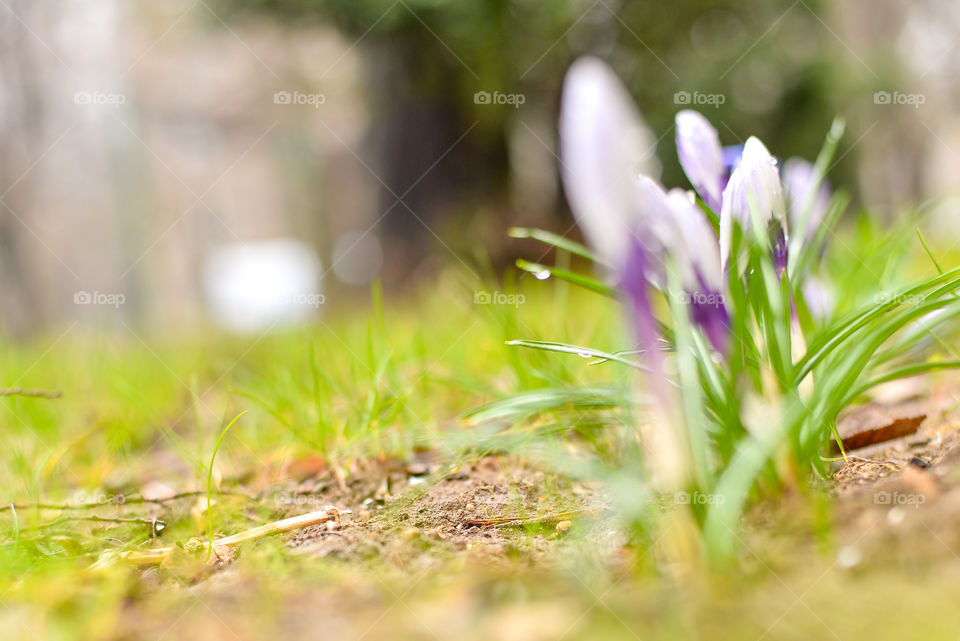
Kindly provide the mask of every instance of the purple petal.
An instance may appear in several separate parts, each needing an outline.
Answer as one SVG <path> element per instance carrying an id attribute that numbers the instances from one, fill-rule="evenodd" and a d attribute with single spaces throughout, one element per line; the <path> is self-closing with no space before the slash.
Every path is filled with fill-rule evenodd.
<path id="1" fill-rule="evenodd" d="M 724 146 L 722 149 L 723 164 L 726 171 L 730 174 L 739 165 L 742 155 L 744 146 L 742 145 L 736 145 Z"/>
<path id="2" fill-rule="evenodd" d="M 788 262 L 788 248 L 785 233 L 783 228 L 776 220 L 771 220 L 770 227 L 771 242 L 775 266 L 781 276 L 786 269 Z"/>
<path id="3" fill-rule="evenodd" d="M 691 317 L 694 323 L 701 328 L 716 351 L 726 355 L 729 341 L 729 316 L 725 306 L 722 293 L 711 289 L 706 283 L 702 283 L 702 290 L 698 292 L 688 292 L 691 304 Z"/>
<path id="4" fill-rule="evenodd" d="M 676 114 L 676 144 L 680 163 L 689 180 L 706 204 L 715 212 L 720 210 L 723 182 L 725 174 L 722 151 L 717 133 L 704 116 L 694 110 L 683 110 Z"/>
<path id="5" fill-rule="evenodd" d="M 719 229 L 719 247 L 722 271 L 726 272 L 729 262 L 731 253 L 734 222 L 742 223 L 742 217 L 739 212 L 747 210 L 749 206 L 746 200 L 743 175 L 738 167 L 732 174 L 723 192 Z"/>
<path id="6" fill-rule="evenodd" d="M 640 244 L 646 253 L 647 269 L 647 278 L 657 288 L 664 289 L 666 284 L 665 259 L 666 253 L 675 251 L 678 243 L 678 239 L 667 194 L 657 182 L 645 176 L 639 176 L 635 182 L 635 199 L 639 220 L 634 230 L 634 241 Z"/>
<path id="7" fill-rule="evenodd" d="M 691 201 L 687 193 L 679 189 L 674 189 L 667 194 L 678 242 L 674 249 L 675 263 L 680 270 L 681 283 L 691 307 L 691 318 L 704 332 L 716 350 L 725 354 L 729 321 L 723 294 L 725 290 L 720 261 L 717 239 L 702 210 Z"/>
<path id="8" fill-rule="evenodd" d="M 667 195 L 667 202 L 676 240 L 672 249 L 680 266 L 683 286 L 689 290 L 702 284 L 707 284 L 709 289 L 716 292 L 723 291 L 724 285 L 717 238 L 703 211 L 692 201 L 686 191 L 679 189 L 672 189 Z"/>
<path id="9" fill-rule="evenodd" d="M 638 173 L 660 171 L 654 154 L 655 146 L 654 138 L 643 122 L 630 96 L 612 70 L 603 62 L 594 58 L 582 58 L 573 64 L 566 77 L 561 104 L 560 135 L 563 185 L 572 211 L 587 240 L 600 256 L 615 266 L 622 264 L 630 248 L 629 240 L 637 222 L 634 181 Z"/>
<path id="10" fill-rule="evenodd" d="M 651 370 L 657 375 L 662 376 L 662 358 L 658 344 L 658 329 L 649 296 L 648 286 L 650 264 L 648 251 L 638 242 L 632 242 L 620 274 L 620 286 L 625 295 L 630 306 L 631 316 L 639 347 L 644 353 Z"/>

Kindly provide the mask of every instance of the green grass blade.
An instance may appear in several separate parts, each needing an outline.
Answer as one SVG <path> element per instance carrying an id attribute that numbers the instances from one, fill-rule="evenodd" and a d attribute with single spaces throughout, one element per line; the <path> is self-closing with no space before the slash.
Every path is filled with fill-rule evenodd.
<path id="1" fill-rule="evenodd" d="M 212 481 L 215 459 L 221 445 L 227 433 L 238 420 L 247 413 L 247 410 L 243 410 L 228 423 L 221 432 L 216 442 L 212 452 L 210 462 L 207 473 L 206 496 L 206 503 L 207 521 L 209 541 L 208 556 L 208 560 L 214 552 L 214 545 L 215 535 L 213 527 L 212 486 Z"/>
<path id="2" fill-rule="evenodd" d="M 582 244 L 568 239 L 552 232 L 535 228 L 513 227 L 506 232 L 509 237 L 517 239 L 533 239 L 559 249 L 581 257 L 596 263 L 611 268 L 610 264 L 595 255 L 592 251 Z"/>
<path id="3" fill-rule="evenodd" d="M 596 358 L 602 361 L 610 361 L 618 363 L 644 371 L 650 371 L 641 364 L 614 354 L 587 347 L 558 342 L 525 340 L 512 340 L 506 342 L 507 345 L 523 347 L 559 353 L 574 354 L 583 358 Z"/>
<path id="4" fill-rule="evenodd" d="M 543 279 L 544 275 L 554 277 L 585 288 L 612 298 L 619 298 L 616 290 L 612 287 L 594 279 L 564 269 L 548 266 L 519 259 L 516 262 L 517 267 L 526 272 L 533 274 L 538 278 Z"/>

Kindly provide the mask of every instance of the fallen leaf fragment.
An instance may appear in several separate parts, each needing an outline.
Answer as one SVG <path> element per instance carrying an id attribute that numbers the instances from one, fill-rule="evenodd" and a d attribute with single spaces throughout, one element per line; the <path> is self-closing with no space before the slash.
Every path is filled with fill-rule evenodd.
<path id="1" fill-rule="evenodd" d="M 842 419 L 837 426 L 844 451 L 850 451 L 899 438 L 915 433 L 927 416 L 927 413 L 897 411 L 877 405 L 867 405 L 852 412 Z M 834 441 L 833 448 L 835 452 L 840 452 Z"/>
<path id="2" fill-rule="evenodd" d="M 298 481 L 302 481 L 316 477 L 328 471 L 328 466 L 324 457 L 317 455 L 311 455 L 296 459 L 287 464 L 286 469 L 287 475 Z"/>

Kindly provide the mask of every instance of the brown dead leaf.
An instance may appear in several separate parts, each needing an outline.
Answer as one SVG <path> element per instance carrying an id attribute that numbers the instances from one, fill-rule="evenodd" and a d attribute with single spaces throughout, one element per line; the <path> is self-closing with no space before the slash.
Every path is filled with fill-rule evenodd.
<path id="1" fill-rule="evenodd" d="M 286 473 L 295 480 L 302 481 L 319 476 L 328 470 L 328 466 L 325 458 L 319 455 L 309 455 L 294 460 L 288 463 L 286 467 Z"/>
<path id="2" fill-rule="evenodd" d="M 855 450 L 915 433 L 927 415 L 925 412 L 908 411 L 912 408 L 889 408 L 873 404 L 854 409 L 840 420 L 837 427 L 841 438 L 841 442 L 845 451 Z M 834 452 L 840 452 L 834 442 L 833 446 Z"/>

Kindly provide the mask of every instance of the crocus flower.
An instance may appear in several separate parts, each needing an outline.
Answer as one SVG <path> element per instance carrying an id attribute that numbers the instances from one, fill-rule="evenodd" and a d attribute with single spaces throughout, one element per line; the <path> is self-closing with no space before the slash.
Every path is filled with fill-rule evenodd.
<path id="1" fill-rule="evenodd" d="M 704 116 L 694 110 L 682 110 L 675 117 L 678 158 L 688 178 L 707 206 L 721 215 L 720 247 L 724 270 L 728 264 L 733 225 L 735 219 L 748 230 L 752 224 L 750 202 L 759 208 L 762 223 L 769 226 L 775 262 L 781 270 L 785 268 L 787 257 L 787 242 L 782 190 L 775 161 L 759 140 L 751 138 L 746 144 L 722 147 L 717 133 Z M 745 158 L 748 166 L 740 170 Z"/>
<path id="2" fill-rule="evenodd" d="M 723 349 L 727 316 L 723 303 L 719 252 L 712 228 L 686 192 L 677 189 L 668 194 L 653 180 L 636 169 L 644 165 L 652 147 L 643 146 L 648 137 L 637 133 L 647 131 L 625 88 L 607 65 L 591 57 L 577 61 L 569 70 L 563 91 L 560 130 L 563 181 L 570 206 L 589 243 L 612 268 L 632 310 L 640 346 L 655 353 L 656 327 L 648 294 L 648 282 L 665 289 L 667 266 L 675 266 L 687 297 L 693 305 L 691 315 L 717 349 Z M 707 198 L 719 197 L 721 185 L 709 176 L 723 167 L 718 154 L 717 161 L 696 166 L 690 156 L 691 174 L 705 178 L 701 186 Z M 699 127 L 693 134 L 701 136 L 703 127 Z"/>
<path id="3" fill-rule="evenodd" d="M 718 243 L 712 228 L 687 191 L 673 188 L 667 195 L 676 235 L 675 250 L 681 256 L 678 262 L 681 272 L 681 282 L 689 301 L 692 319 L 703 331 L 715 349 L 721 353 L 726 353 L 729 320 L 723 295 L 724 287 Z"/>
<path id="4" fill-rule="evenodd" d="M 692 110 L 684 110 L 677 113 L 675 117 L 677 150 L 680 163 L 689 180 L 709 208 L 716 212 L 720 210 L 721 197 L 725 179 L 724 156 L 717 132 L 702 114 Z"/>
<path id="5" fill-rule="evenodd" d="M 639 216 L 635 180 L 638 175 L 658 170 L 653 152 L 655 147 L 654 137 L 645 125 L 631 98 L 612 70 L 597 58 L 582 58 L 574 63 L 568 73 L 563 92 L 560 128 L 563 185 L 573 213 L 588 242 L 605 262 L 622 266 L 631 247 Z"/>
<path id="6" fill-rule="evenodd" d="M 744 230 L 752 230 L 757 223 L 769 237 L 775 265 L 781 273 L 787 265 L 787 225 L 781 184 L 776 162 L 762 143 L 756 137 L 750 137 L 745 143 L 740 163 L 731 175 L 722 196 L 720 219 L 720 254 L 724 270 L 729 265 L 734 222 L 739 223 Z"/>
<path id="7" fill-rule="evenodd" d="M 637 179 L 650 152 L 644 143 L 652 139 L 628 93 L 611 69 L 597 58 L 583 58 L 574 63 L 568 73 L 563 90 L 560 129 L 563 183 L 571 209 L 587 240 L 603 261 L 610 265 L 632 309 L 637 337 L 650 359 L 659 359 L 655 322 L 646 283 L 655 273 L 651 258 L 662 248 L 662 242 L 653 235 L 648 218 L 642 217 Z"/>

